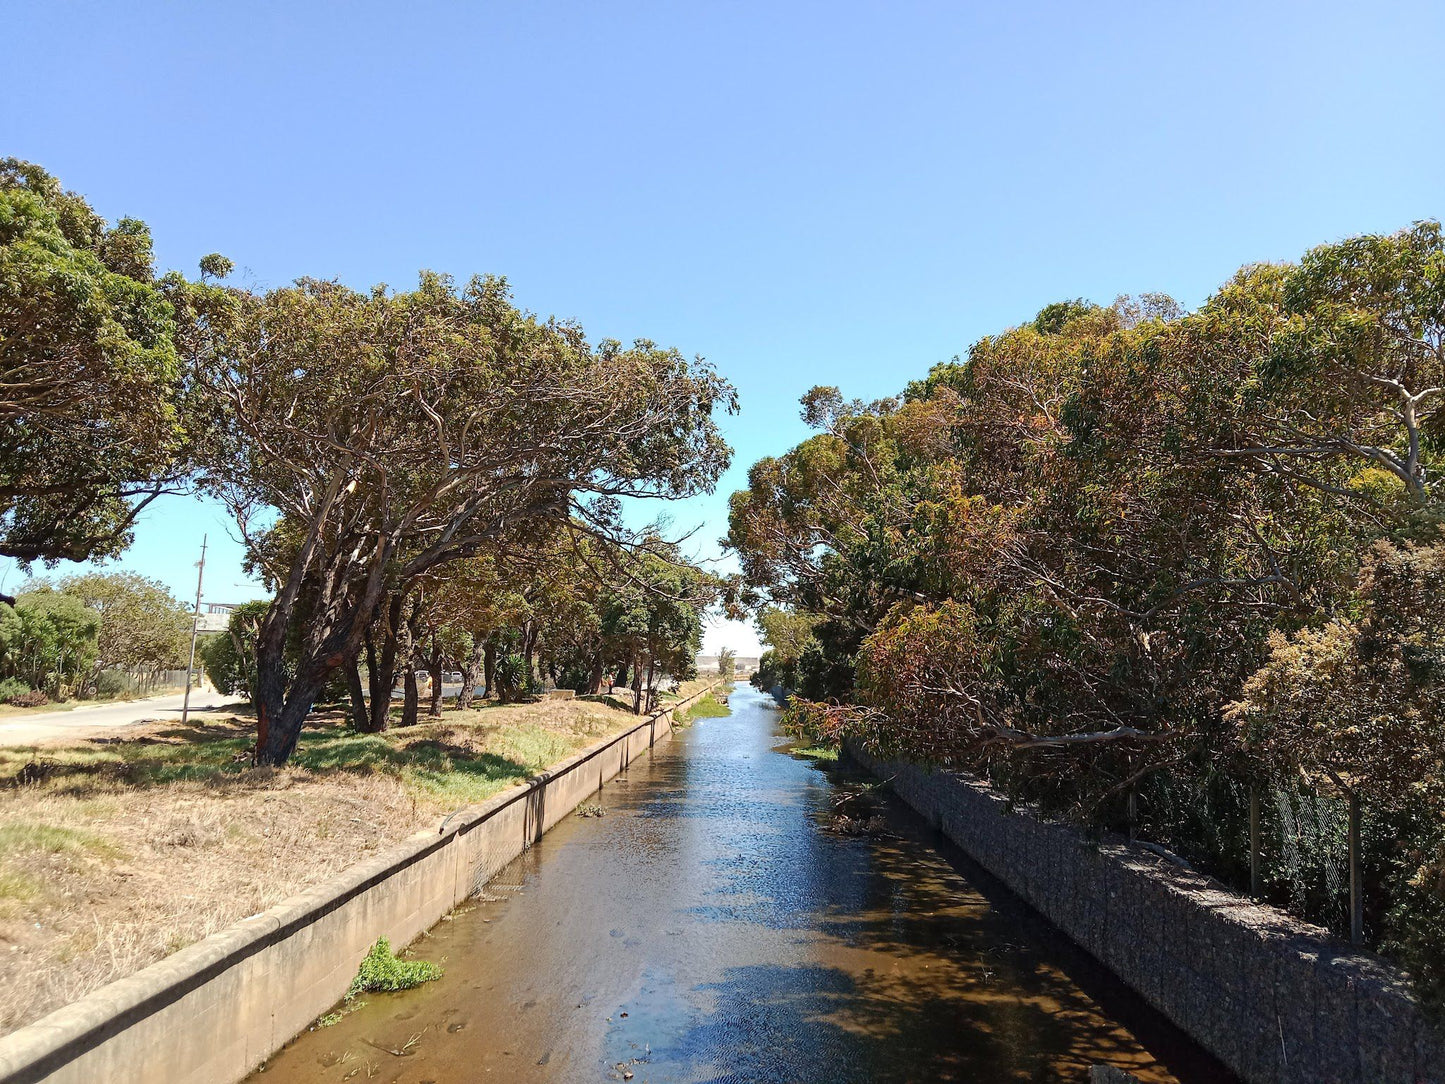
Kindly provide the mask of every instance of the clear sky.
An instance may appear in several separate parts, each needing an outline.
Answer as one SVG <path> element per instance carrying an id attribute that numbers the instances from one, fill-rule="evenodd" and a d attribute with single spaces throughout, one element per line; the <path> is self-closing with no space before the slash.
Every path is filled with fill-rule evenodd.
<path id="1" fill-rule="evenodd" d="M 40 162 L 111 218 L 130 214 L 151 223 L 161 267 L 193 271 L 200 256 L 217 250 L 237 261 L 243 283 L 266 288 L 306 275 L 409 287 L 419 268 L 506 274 L 524 308 L 579 319 L 594 339 L 646 337 L 709 358 L 739 386 L 744 410 L 726 424 L 737 460 L 716 496 L 671 509 L 678 525 L 702 523 L 700 552 L 715 555 L 727 499 L 756 457 L 781 451 L 804 435 L 795 400 L 818 382 L 864 397 L 884 396 L 986 333 L 1023 321 L 1049 301 L 1161 289 L 1192 307 L 1243 262 L 1293 258 L 1312 245 L 1358 232 L 1390 230 L 1445 212 L 1445 3 L 1183 3 L 605 3 L 24 3 L 0 0 L 0 152 Z M 223 602 L 253 596 L 217 510 L 175 499 L 148 514 L 123 565 L 161 578 L 187 597 L 202 532 L 212 534 L 206 598 Z M 749 629 L 713 629 L 708 644 L 755 650 Z"/>

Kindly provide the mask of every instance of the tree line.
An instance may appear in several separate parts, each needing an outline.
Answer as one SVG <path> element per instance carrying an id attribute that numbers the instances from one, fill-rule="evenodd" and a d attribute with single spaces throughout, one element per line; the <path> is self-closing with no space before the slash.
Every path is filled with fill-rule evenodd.
<path id="1" fill-rule="evenodd" d="M 32 578 L 11 601 L 0 602 L 0 700 L 29 707 L 68 697 L 114 697 L 154 683 L 162 672 L 185 667 L 192 617 L 161 583 L 134 574 L 93 572 L 65 577 L 56 582 Z"/>
<path id="2" fill-rule="evenodd" d="M 1290 824 L 1305 795 L 1334 803 L 1365 898 L 1354 917 L 1438 992 L 1445 972 L 1445 549 L 1441 478 L 1445 423 L 1445 247 L 1438 222 L 1420 222 L 1395 234 L 1362 236 L 1314 248 L 1295 263 L 1247 265 L 1190 313 L 1164 295 L 1054 304 L 878 402 L 847 401 L 836 388 L 816 388 L 803 398 L 803 416 L 819 433 L 782 455 L 757 462 L 731 504 L 729 543 L 739 556 L 770 647 L 758 682 L 794 688 L 797 723 L 866 742 L 878 751 L 974 770 L 1017 798 L 1166 844 L 1239 884 L 1259 857 L 1260 796 Z M 1341 876 L 1284 849 L 1268 860 L 1261 892 L 1339 927 Z"/>
<path id="3" fill-rule="evenodd" d="M 717 580 L 691 565 L 654 529 L 629 526 L 628 508 L 638 500 L 682 498 L 711 489 L 730 459 L 716 416 L 737 409 L 734 389 L 708 364 L 647 340 L 590 342 L 577 324 L 519 310 L 502 278 L 479 276 L 464 283 L 423 271 L 414 290 L 358 289 L 305 277 L 286 287 L 257 292 L 229 283 L 231 261 L 214 254 L 201 259 L 197 277 L 156 273 L 149 229 L 135 218 L 110 224 L 36 165 L 7 158 L 0 168 L 0 554 L 30 565 L 112 557 L 130 544 L 137 515 L 161 494 L 195 492 L 218 498 L 234 515 L 251 570 L 274 594 L 239 613 L 211 655 L 233 654 L 225 680 L 251 694 L 257 716 L 256 764 L 284 764 L 313 705 L 343 689 L 358 727 L 385 728 L 393 683 L 421 663 L 491 671 L 496 690 L 514 697 L 549 677 L 593 687 L 626 664 L 638 711 L 659 672 L 685 673 L 703 609 L 719 596 Z"/>

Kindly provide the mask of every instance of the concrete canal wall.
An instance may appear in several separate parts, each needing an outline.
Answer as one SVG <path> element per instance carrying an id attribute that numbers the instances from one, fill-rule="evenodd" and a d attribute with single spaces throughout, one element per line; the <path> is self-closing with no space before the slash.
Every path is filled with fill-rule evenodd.
<path id="1" fill-rule="evenodd" d="M 467 898 L 582 801 L 672 733 L 673 716 L 707 694 L 705 690 L 480 805 L 451 814 L 438 829 L 418 833 L 392 849 L 266 911 L 245 920 L 0 1039 L 0 1084 L 161 1084 L 229 1084 L 238 1081 L 343 997 L 365 952 L 382 935 L 396 946 L 406 945 Z"/>
<path id="2" fill-rule="evenodd" d="M 1250 1084 L 1410 1084 L 1445 1081 L 1445 1045 L 1425 1020 L 1401 973 L 1379 958 L 1356 952 L 1321 930 L 1228 891 L 1219 884 L 1123 841 L 1091 842 L 1074 828 L 1013 809 L 988 787 L 964 775 L 874 759 L 851 745 L 847 755 L 879 777 L 891 779 L 897 794 L 983 866 Z"/>

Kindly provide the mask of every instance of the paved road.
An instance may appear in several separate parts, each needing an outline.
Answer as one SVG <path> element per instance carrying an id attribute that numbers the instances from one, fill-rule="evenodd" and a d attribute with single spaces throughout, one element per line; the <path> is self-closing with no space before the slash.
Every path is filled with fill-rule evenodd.
<path id="1" fill-rule="evenodd" d="M 180 718 L 184 694 L 173 694 L 157 697 L 74 709 L 15 716 L 0 721 L 0 746 L 28 745 L 57 738 L 82 738 L 121 730 L 145 722 Z M 244 702 L 243 698 L 221 695 L 213 691 L 193 690 L 190 707 L 192 712 L 225 707 Z"/>

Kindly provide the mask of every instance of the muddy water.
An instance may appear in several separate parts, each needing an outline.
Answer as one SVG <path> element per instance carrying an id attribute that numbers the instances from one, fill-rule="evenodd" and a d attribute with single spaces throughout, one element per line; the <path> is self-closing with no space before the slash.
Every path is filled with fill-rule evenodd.
<path id="1" fill-rule="evenodd" d="M 368 996 L 366 1006 L 334 1025 L 306 1033 L 274 1058 L 257 1081 L 389 1082 L 553 1081 L 718 1082 L 1084 1081 L 1091 1063 L 1111 1062 L 1150 1082 L 1228 1081 L 1228 1075 L 900 806 L 863 790 L 864 780 L 788 754 L 770 700 L 739 686 L 730 717 L 701 720 L 601 792 L 604 818 L 569 817 L 488 886 L 486 897 L 436 927 L 418 946 L 419 955 L 444 963 L 445 978 L 411 992 Z M 863 792 L 842 807 L 874 823 L 872 832 L 852 836 L 835 830 L 839 798 Z"/>

